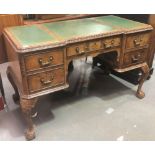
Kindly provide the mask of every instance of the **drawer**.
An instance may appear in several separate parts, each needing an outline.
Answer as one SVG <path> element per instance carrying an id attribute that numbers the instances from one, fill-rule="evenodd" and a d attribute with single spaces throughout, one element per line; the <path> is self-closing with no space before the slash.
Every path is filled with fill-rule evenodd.
<path id="1" fill-rule="evenodd" d="M 134 34 L 127 36 L 126 47 L 126 49 L 130 49 L 134 48 L 141 47 L 145 46 L 149 44 L 150 33 L 148 32 L 146 33 L 142 33 Z"/>
<path id="2" fill-rule="evenodd" d="M 87 48 L 85 43 L 80 43 L 82 44 L 77 44 L 71 45 L 68 47 L 67 48 L 67 54 L 68 58 L 70 56 L 80 55 L 85 54 L 85 53 L 87 49 Z"/>
<path id="3" fill-rule="evenodd" d="M 32 71 L 44 68 L 55 66 L 63 64 L 63 59 L 64 57 L 63 50 L 53 50 L 53 51 L 48 50 L 43 52 L 38 52 L 37 54 L 33 54 L 25 56 L 24 59 L 25 63 L 25 67 L 26 71 Z"/>
<path id="4" fill-rule="evenodd" d="M 108 38 L 103 40 L 103 48 L 106 49 L 110 49 L 121 45 L 121 38 L 119 37 L 114 37 L 112 38 Z"/>
<path id="5" fill-rule="evenodd" d="M 27 78 L 28 83 L 29 91 L 32 92 L 43 90 L 49 88 L 55 87 L 61 85 L 65 83 L 65 75 L 64 70 L 63 68 L 60 68 L 56 69 L 48 71 L 35 74 L 31 75 L 30 74 Z"/>
<path id="6" fill-rule="evenodd" d="M 102 49 L 102 41 L 101 40 L 99 41 L 93 41 L 89 42 L 89 44 L 87 46 L 89 50 L 89 51 L 93 51 Z"/>
<path id="7" fill-rule="evenodd" d="M 124 60 L 123 58 L 124 64 L 124 66 L 129 66 L 145 62 L 147 57 L 147 49 L 144 49 L 140 50 L 134 51 L 127 53 L 124 54 Z"/>

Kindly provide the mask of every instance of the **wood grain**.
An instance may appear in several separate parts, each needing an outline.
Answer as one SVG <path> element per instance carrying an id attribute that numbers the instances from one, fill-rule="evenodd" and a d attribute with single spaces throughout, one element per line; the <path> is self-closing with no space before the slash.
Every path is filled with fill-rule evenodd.
<path id="1" fill-rule="evenodd" d="M 23 25 L 23 20 L 21 16 L 19 15 L 9 14 L 7 15 L 0 15 L 0 63 L 3 63 L 7 61 L 7 58 L 6 51 L 4 43 L 3 35 L 2 31 L 3 33 L 4 28 L 12 26 Z"/>

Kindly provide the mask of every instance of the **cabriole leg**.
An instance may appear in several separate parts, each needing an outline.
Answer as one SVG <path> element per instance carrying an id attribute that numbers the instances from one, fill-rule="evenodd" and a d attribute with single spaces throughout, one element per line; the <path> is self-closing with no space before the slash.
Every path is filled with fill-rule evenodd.
<path id="1" fill-rule="evenodd" d="M 15 103 L 17 103 L 15 102 L 19 100 L 19 95 L 17 87 L 11 75 L 9 67 L 7 69 L 7 73 L 6 71 L 8 79 L 10 82 L 13 88 L 14 88 L 15 94 L 12 95 L 14 96 L 12 96 Z"/>
<path id="2" fill-rule="evenodd" d="M 139 85 L 137 90 L 136 95 L 139 99 L 141 99 L 145 97 L 145 93 L 142 91 L 142 87 L 144 82 L 147 78 L 149 74 L 149 68 L 147 64 L 145 66 L 141 67 L 142 72 L 142 76 L 140 80 Z"/>
<path id="3" fill-rule="evenodd" d="M 20 100 L 21 108 L 23 114 L 26 122 L 27 124 L 27 129 L 25 133 L 25 136 L 27 140 L 31 140 L 35 138 L 35 132 L 34 125 L 32 119 L 32 115 L 31 113 L 33 108 L 34 108 L 37 101 L 37 98 L 31 99 L 25 99 L 21 98 Z"/>

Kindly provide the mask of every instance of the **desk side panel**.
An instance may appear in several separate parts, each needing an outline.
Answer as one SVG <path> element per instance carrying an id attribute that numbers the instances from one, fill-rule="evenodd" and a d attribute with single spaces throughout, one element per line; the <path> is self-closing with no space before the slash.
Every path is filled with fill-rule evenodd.
<path id="1" fill-rule="evenodd" d="M 11 70 L 12 75 L 11 75 L 15 83 L 18 88 L 19 93 L 21 94 L 25 94 L 26 93 L 27 95 L 26 82 L 24 82 L 24 79 L 22 75 L 22 68 L 21 63 L 22 59 L 22 55 L 21 55 L 18 53 L 16 51 L 12 43 L 7 35 L 3 35 L 5 36 L 5 43 L 7 54 L 9 67 Z"/>

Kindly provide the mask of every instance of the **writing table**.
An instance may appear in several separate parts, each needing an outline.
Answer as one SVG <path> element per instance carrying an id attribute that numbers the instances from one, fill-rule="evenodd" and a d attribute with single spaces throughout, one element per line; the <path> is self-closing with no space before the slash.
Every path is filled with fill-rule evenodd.
<path id="1" fill-rule="evenodd" d="M 145 24 L 110 15 L 111 16 L 102 16 L 98 17 L 56 22 L 22 26 L 18 26 L 7 28 L 4 31 L 5 40 L 9 62 L 9 66 L 7 70 L 7 75 L 15 90 L 15 94 L 13 96 L 14 100 L 20 99 L 21 108 L 27 123 L 27 128 L 25 136 L 29 141 L 35 137 L 35 132 L 31 114 L 32 108 L 34 108 L 38 97 L 47 94 L 64 89 L 68 87 L 67 77 L 68 73 L 68 64 L 75 59 L 77 59 L 89 56 L 95 57 L 101 54 L 106 54 L 106 58 L 111 68 L 118 72 L 124 72 L 138 68 L 141 68 L 142 74 L 136 94 L 137 98 L 143 98 L 145 95 L 142 90 L 142 86 L 149 73 L 149 68 L 147 62 L 147 58 L 149 54 L 150 40 L 150 36 L 152 28 L 150 25 Z"/>

